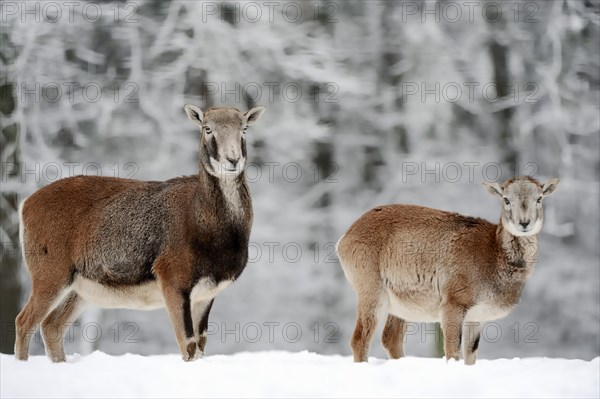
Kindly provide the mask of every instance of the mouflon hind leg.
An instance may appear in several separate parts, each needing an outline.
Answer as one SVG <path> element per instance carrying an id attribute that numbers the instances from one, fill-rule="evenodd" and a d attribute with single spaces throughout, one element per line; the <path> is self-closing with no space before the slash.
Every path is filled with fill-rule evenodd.
<path id="1" fill-rule="evenodd" d="M 381 292 L 370 290 L 364 294 L 358 293 L 357 318 L 356 326 L 351 339 L 351 345 L 355 362 L 364 362 L 368 361 L 368 354 L 371 341 L 377 326 L 383 300 Z"/>
<path id="2" fill-rule="evenodd" d="M 63 299 L 61 303 L 44 318 L 41 324 L 41 330 L 47 355 L 54 362 L 62 362 L 66 360 L 64 348 L 64 334 L 70 323 L 74 321 L 80 314 L 83 309 L 84 301 L 77 293 L 72 291 Z"/>
<path id="3" fill-rule="evenodd" d="M 382 343 L 388 355 L 392 359 L 398 359 L 404 356 L 404 340 L 406 329 L 406 322 L 402 319 L 391 314 L 389 314 L 382 335 Z"/>
<path id="4" fill-rule="evenodd" d="M 15 350 L 15 357 L 20 360 L 28 360 L 29 345 L 32 335 L 39 324 L 50 311 L 52 307 L 60 298 L 69 287 L 66 281 L 53 280 L 39 281 L 32 277 L 32 292 L 26 305 L 18 315 L 15 322 L 16 331 Z"/>

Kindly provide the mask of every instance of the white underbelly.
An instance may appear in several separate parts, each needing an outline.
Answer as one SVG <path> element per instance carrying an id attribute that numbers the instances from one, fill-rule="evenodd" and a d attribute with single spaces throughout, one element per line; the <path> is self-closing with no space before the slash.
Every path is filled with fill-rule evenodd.
<path id="1" fill-rule="evenodd" d="M 153 310 L 165 307 L 164 297 L 156 281 L 147 282 L 139 285 L 123 287 L 108 287 L 89 279 L 78 276 L 75 279 L 71 288 L 75 291 L 88 303 L 105 308 L 121 308 L 141 310 Z M 223 281 L 216 285 L 211 278 L 201 278 L 193 288 L 190 294 L 190 298 L 191 302 L 200 302 L 212 299 L 221 291 L 229 285 L 232 281 Z"/>
<path id="2" fill-rule="evenodd" d="M 506 317 L 511 311 L 513 307 L 500 307 L 494 304 L 484 302 L 474 306 L 467 311 L 465 318 L 465 322 L 482 322 L 494 320 Z"/>
<path id="3" fill-rule="evenodd" d="M 414 322 L 441 322 L 441 303 L 436 297 L 423 293 L 415 293 L 412 295 L 405 294 L 405 298 L 401 299 L 392 292 L 388 290 L 388 312 L 407 321 Z M 514 307 L 502 307 L 492 302 L 482 302 L 470 308 L 465 315 L 464 322 L 483 322 L 500 319 L 506 317 Z"/>
<path id="4" fill-rule="evenodd" d="M 439 301 L 435 300 L 426 300 L 423 298 L 415 298 L 408 301 L 400 300 L 397 296 L 390 292 L 388 292 L 389 296 L 388 312 L 406 321 L 413 322 L 440 322 L 440 310 Z"/>
<path id="5" fill-rule="evenodd" d="M 228 286 L 233 281 L 229 280 L 222 281 L 217 285 L 212 278 L 201 278 L 196 284 L 191 291 L 190 296 L 192 302 L 200 302 L 208 300 L 214 298 L 217 294 Z"/>
<path id="6" fill-rule="evenodd" d="M 105 308 L 122 308 L 142 310 L 153 310 L 165 307 L 164 299 L 161 291 L 156 281 L 147 282 L 139 285 L 123 287 L 108 287 L 94 281 L 76 275 L 76 277 L 71 288 L 78 293 L 86 302 Z"/>

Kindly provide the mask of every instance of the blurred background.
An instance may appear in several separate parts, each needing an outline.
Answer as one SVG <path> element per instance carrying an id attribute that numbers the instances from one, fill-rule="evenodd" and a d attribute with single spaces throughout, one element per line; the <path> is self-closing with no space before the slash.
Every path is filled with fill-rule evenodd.
<path id="1" fill-rule="evenodd" d="M 560 189 L 545 202 L 546 220 L 540 239 L 540 261 L 523 294 L 521 303 L 509 317 L 485 326 L 479 356 L 483 358 L 540 356 L 590 359 L 600 355 L 600 234 L 599 230 L 600 124 L 600 3 L 596 1 L 284 1 L 137 1 L 86 2 L 2 1 L 0 41 L 1 275 L 0 282 L 1 352 L 13 353 L 15 317 L 29 295 L 30 283 L 19 252 L 17 203 L 39 188 L 67 175 L 92 174 L 154 180 L 197 173 L 199 135 L 182 110 L 186 102 L 206 107 L 226 105 L 245 110 L 258 104 L 269 107 L 260 122 L 248 131 L 248 176 L 255 212 L 249 265 L 239 280 L 216 298 L 210 321 L 207 355 L 262 350 L 313 351 L 326 354 L 350 354 L 349 341 L 355 322 L 355 298 L 334 255 L 334 243 L 356 218 L 375 205 L 395 202 L 420 204 L 498 221 L 501 204 L 482 189 L 481 182 L 525 174 L 541 179 L 561 177 Z M 88 353 L 97 349 L 113 354 L 133 353 L 154 354 L 178 352 L 166 311 L 143 312 L 89 308 L 67 332 L 67 353 Z M 435 325 L 415 324 L 409 328 L 407 355 L 440 356 Z M 378 337 L 374 338 L 371 355 L 385 357 Z M 38 332 L 31 347 L 34 354 L 44 353 Z"/>

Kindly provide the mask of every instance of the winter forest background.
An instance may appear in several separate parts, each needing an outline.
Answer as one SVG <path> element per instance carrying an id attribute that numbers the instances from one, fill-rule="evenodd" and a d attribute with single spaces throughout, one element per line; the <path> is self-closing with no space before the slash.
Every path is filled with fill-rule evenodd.
<path id="1" fill-rule="evenodd" d="M 333 243 L 358 216 L 375 205 L 393 202 L 412 203 L 498 220 L 501 204 L 480 187 L 483 180 L 501 180 L 521 173 L 543 179 L 561 177 L 559 189 L 546 203 L 546 220 L 541 237 L 539 265 L 525 288 L 521 304 L 508 318 L 486 326 L 479 356 L 483 358 L 541 356 L 591 359 L 600 355 L 599 179 L 600 175 L 600 3 L 596 1 L 281 1 L 0 2 L 0 58 L 1 258 L 0 280 L 1 352 L 13 353 L 14 318 L 29 294 L 29 280 L 19 254 L 17 205 L 25 196 L 59 178 L 83 173 L 157 180 L 197 172 L 199 134 L 182 109 L 188 101 L 204 108 L 224 104 L 244 109 L 260 104 L 268 107 L 260 123 L 250 129 L 248 174 L 255 210 L 250 263 L 240 279 L 216 299 L 210 322 L 207 354 L 273 349 L 348 354 L 355 317 L 355 298 L 333 254 Z M 67 353 L 101 350 L 112 354 L 133 353 L 150 354 L 178 352 L 166 311 L 143 312 L 90 309 L 67 332 Z M 409 331 L 407 354 L 428 356 L 440 354 L 432 325 L 413 325 Z M 34 354 L 44 353 L 38 333 L 31 347 Z M 385 357 L 377 336 L 370 354 Z"/>

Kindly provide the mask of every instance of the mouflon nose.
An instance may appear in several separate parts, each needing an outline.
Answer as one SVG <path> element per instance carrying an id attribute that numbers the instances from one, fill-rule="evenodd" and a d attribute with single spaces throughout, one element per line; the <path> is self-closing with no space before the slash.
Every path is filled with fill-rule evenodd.
<path id="1" fill-rule="evenodd" d="M 527 228 L 530 222 L 528 220 L 526 221 L 521 221 L 520 224 L 523 228 L 523 229 Z"/>
<path id="2" fill-rule="evenodd" d="M 239 157 L 235 158 L 231 157 L 227 157 L 228 162 L 230 162 L 234 168 L 235 167 L 236 167 L 238 163 L 240 158 Z"/>

